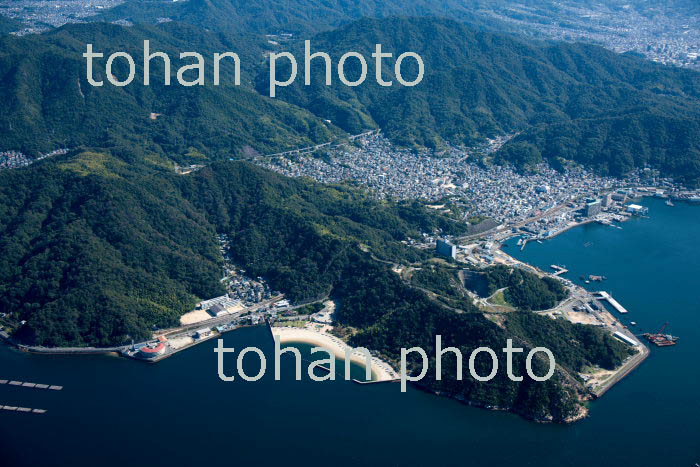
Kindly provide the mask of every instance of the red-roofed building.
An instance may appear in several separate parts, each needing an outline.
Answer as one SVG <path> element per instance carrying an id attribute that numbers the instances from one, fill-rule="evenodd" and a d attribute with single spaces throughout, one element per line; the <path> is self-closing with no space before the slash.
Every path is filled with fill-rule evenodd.
<path id="1" fill-rule="evenodd" d="M 160 342 L 154 346 L 148 346 L 142 347 L 139 351 L 137 355 L 139 358 L 148 359 L 153 359 L 165 353 L 166 345 L 164 342 Z"/>

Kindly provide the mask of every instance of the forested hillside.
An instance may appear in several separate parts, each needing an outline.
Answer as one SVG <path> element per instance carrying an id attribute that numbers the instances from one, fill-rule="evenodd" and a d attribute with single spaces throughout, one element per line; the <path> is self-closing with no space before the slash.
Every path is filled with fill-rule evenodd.
<path id="1" fill-rule="evenodd" d="M 411 211 L 389 204 L 380 204 L 355 191 L 285 178 L 244 163 L 222 162 L 188 177 L 176 175 L 166 161 L 155 158 L 126 160 L 104 153 L 79 153 L 58 162 L 51 160 L 26 169 L 0 172 L 0 311 L 27 321 L 19 335 L 27 341 L 45 345 L 105 345 L 125 342 L 128 337 L 145 338 L 152 326 L 174 325 L 181 314 L 193 308 L 197 298 L 209 298 L 220 293 L 221 262 L 216 233 L 228 233 L 234 246 L 231 252 L 236 261 L 255 275 L 265 275 L 276 289 L 285 291 L 292 300 L 315 298 L 329 293 L 349 262 L 356 259 L 361 244 L 380 257 L 403 261 L 421 258 L 419 251 L 402 246 L 400 240 L 436 229 L 459 234 L 465 227 L 415 206 Z"/>
<path id="2" fill-rule="evenodd" d="M 27 322 L 20 330 L 20 337 L 27 341 L 45 345 L 108 345 L 146 337 L 152 326 L 173 324 L 180 315 L 189 310 L 197 297 L 209 297 L 222 292 L 219 283 L 221 265 L 213 228 L 207 224 L 203 216 L 182 199 L 162 177 L 148 175 L 136 180 L 128 163 L 104 154 L 84 153 L 59 164 L 48 163 L 25 169 L 0 172 L 0 310 Z"/>
<path id="3" fill-rule="evenodd" d="M 496 27 L 503 31 L 510 29 L 507 25 L 490 18 L 484 18 L 478 13 L 479 3 L 489 3 L 490 0 L 480 1 L 445 0 L 438 2 L 427 0 L 363 0 L 350 2 L 341 0 L 294 0 L 281 2 L 273 0 L 263 0 L 252 3 L 244 0 L 191 0 L 180 2 L 172 2 L 168 0 L 129 0 L 125 3 L 91 19 L 98 21 L 108 21 L 123 20 L 141 23 L 155 22 L 164 17 L 216 31 L 252 32 L 266 34 L 290 33 L 307 35 L 334 28 L 364 17 L 381 18 L 393 16 L 436 16 L 464 20 L 475 26 Z"/>
<path id="4" fill-rule="evenodd" d="M 485 273 L 489 296 L 500 289 L 505 289 L 505 297 L 507 302 L 520 309 L 527 310 L 545 310 L 553 308 L 568 296 L 568 291 L 558 280 L 548 277 L 540 278 L 531 272 L 516 268 L 511 268 L 499 265 L 491 268 Z"/>
<path id="5" fill-rule="evenodd" d="M 628 348 L 610 337 L 605 331 L 589 326 L 575 325 L 563 320 L 555 320 L 526 311 L 508 312 L 500 326 L 489 320 L 473 305 L 463 305 L 460 313 L 430 300 L 421 292 L 402 283 L 398 276 L 377 265 L 358 262 L 353 264 L 335 292 L 342 304 L 339 311 L 341 323 L 360 329 L 351 339 L 353 345 L 375 349 L 394 361 L 398 361 L 400 347 L 418 346 L 426 350 L 431 368 L 435 368 L 435 335 L 442 335 L 443 344 L 458 347 L 464 356 L 481 346 L 500 348 L 505 339 L 513 339 L 515 345 L 529 349 L 541 344 L 549 347 L 554 352 L 561 371 L 557 371 L 556 376 L 544 383 L 535 383 L 527 378 L 521 383 L 513 383 L 503 372 L 487 383 L 480 383 L 468 377 L 461 381 L 456 380 L 456 361 L 451 355 L 443 360 L 443 379 L 437 382 L 434 372 L 429 371 L 420 384 L 428 390 L 479 405 L 507 409 L 535 419 L 561 421 L 576 415 L 580 405 L 577 395 L 578 388 L 565 373 L 574 374 L 588 365 L 599 365 L 605 368 L 614 368 L 630 354 Z M 523 353 L 514 358 L 514 367 L 522 372 L 524 367 Z M 476 360 L 477 372 L 488 373 L 488 363 Z M 543 371 L 543 362 L 535 361 L 537 371 Z M 409 362 L 412 368 L 420 363 L 416 359 Z"/>
<path id="6" fill-rule="evenodd" d="M 283 290 L 295 301 L 321 297 L 331 291 L 349 262 L 355 261 L 361 245 L 381 259 L 403 262 L 424 258 L 428 253 L 404 246 L 400 241 L 419 237 L 421 232 L 443 231 L 457 234 L 466 231 L 466 226 L 430 212 L 416 204 L 405 210 L 402 204 L 375 201 L 361 192 L 344 187 L 328 186 L 298 179 L 284 178 L 248 164 L 217 163 L 180 184 L 183 195 L 208 216 L 218 231 L 228 233 L 234 246 L 231 252 L 235 260 L 244 265 L 253 275 L 263 275 L 277 288 Z"/>
<path id="7" fill-rule="evenodd" d="M 61 147 L 121 147 L 133 152 L 135 148 L 163 153 L 175 158 L 191 151 L 191 147 L 210 157 L 225 158 L 292 148 L 330 140 L 340 131 L 307 112 L 278 100 L 264 98 L 251 90 L 249 75 L 263 59 L 265 41 L 259 37 L 207 33 L 191 26 L 170 24 L 129 28 L 105 24 L 69 25 L 42 35 L 0 38 L 0 101 L 4 104 L 0 117 L 0 150 L 19 150 L 34 155 Z M 87 43 L 92 43 L 98 52 L 128 51 L 135 58 L 137 80 L 128 86 L 117 87 L 107 83 L 101 87 L 91 86 L 87 80 L 84 54 Z M 194 50 L 208 57 L 209 68 L 205 69 L 207 86 L 184 87 L 175 82 L 175 72 L 184 63 L 178 59 L 180 51 Z M 162 59 L 154 60 L 151 69 L 151 85 L 143 86 L 143 42 L 150 40 L 151 50 L 167 52 L 172 60 L 171 73 L 174 85 L 164 86 Z M 241 58 L 241 86 L 233 86 L 233 67 L 230 61 L 222 61 L 221 86 L 211 86 L 213 75 L 212 60 L 213 52 L 235 51 Z M 115 73 L 122 79 L 128 74 L 124 60 L 115 62 Z M 104 58 L 93 74 L 96 80 L 105 80 Z"/>
<path id="8" fill-rule="evenodd" d="M 22 24 L 20 22 L 2 15 L 0 15 L 0 34 L 4 34 L 15 31 L 21 28 Z"/>

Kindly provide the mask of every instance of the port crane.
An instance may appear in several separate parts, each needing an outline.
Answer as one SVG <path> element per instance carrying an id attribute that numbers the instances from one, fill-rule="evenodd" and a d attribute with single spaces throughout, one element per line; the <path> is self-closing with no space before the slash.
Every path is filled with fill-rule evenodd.
<path id="1" fill-rule="evenodd" d="M 678 338 L 669 334 L 665 334 L 664 332 L 669 324 L 667 321 L 661 328 L 658 333 L 645 333 L 644 336 L 652 343 L 660 347 L 676 345 Z"/>

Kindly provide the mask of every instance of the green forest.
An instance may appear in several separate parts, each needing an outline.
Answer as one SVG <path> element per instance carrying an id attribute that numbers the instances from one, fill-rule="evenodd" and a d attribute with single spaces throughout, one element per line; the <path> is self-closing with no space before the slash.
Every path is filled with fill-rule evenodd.
<path id="1" fill-rule="evenodd" d="M 502 373 L 487 383 L 480 383 L 470 378 L 460 381 L 456 380 L 456 359 L 447 356 L 443 363 L 443 379 L 438 381 L 430 370 L 421 383 L 426 389 L 480 405 L 506 408 L 530 418 L 561 421 L 574 414 L 579 404 L 576 387 L 564 373 L 572 374 L 591 364 L 610 369 L 617 366 L 631 353 L 627 347 L 602 330 L 590 326 L 576 325 L 564 320 L 555 320 L 523 310 L 507 313 L 504 326 L 498 326 L 488 319 L 472 304 L 460 303 L 462 309 L 458 314 L 452 308 L 438 304 L 416 289 L 402 282 L 399 277 L 378 265 L 355 263 L 349 275 L 336 287 L 335 294 L 341 304 L 339 311 L 341 323 L 360 329 L 351 338 L 351 345 L 375 349 L 394 362 L 399 360 L 398 349 L 419 346 L 426 350 L 431 368 L 435 368 L 435 335 L 441 335 L 444 344 L 458 347 L 463 355 L 468 355 L 478 346 L 501 348 L 507 338 L 513 339 L 514 345 L 530 348 L 540 345 L 550 346 L 555 355 L 560 368 L 555 377 L 542 384 L 535 384 L 527 379 L 522 383 L 513 383 Z M 476 360 L 477 372 L 487 373 L 489 369 L 487 362 Z M 513 365 L 522 373 L 524 369 L 524 360 L 521 353 Z M 432 283 L 441 283 L 446 277 L 443 271 Z M 541 362 L 537 362 L 537 370 L 541 371 Z"/>
<path id="2" fill-rule="evenodd" d="M 0 37 L 0 101 L 5 105 L 0 117 L 0 138 L 2 150 L 11 149 L 34 155 L 60 148 L 94 147 L 120 150 L 133 154 L 138 148 L 142 154 L 154 152 L 185 162 L 192 161 L 188 154 L 197 153 L 212 159 L 240 158 L 329 141 L 345 133 L 300 108 L 259 95 L 246 84 L 266 51 L 265 41 L 260 37 L 231 34 L 225 36 L 203 31 L 191 26 L 167 23 L 161 26 L 140 26 L 128 28 L 109 24 L 70 25 L 39 35 Z M 143 86 L 143 39 L 150 41 L 152 51 L 162 51 L 172 57 L 171 71 L 173 75 L 186 61 L 177 58 L 182 50 L 195 50 L 211 58 L 214 52 L 235 51 L 241 59 L 241 86 L 233 85 L 233 67 L 230 60 L 222 61 L 221 85 L 185 87 L 178 84 L 165 86 L 163 59 L 153 60 L 151 67 L 151 85 Z M 104 54 L 125 50 L 136 58 L 138 82 L 124 87 L 90 85 L 87 80 L 84 53 L 88 42 Z M 105 82 L 105 59 L 95 67 L 94 78 Z M 126 61 L 116 61 L 114 71 L 119 77 L 127 75 Z M 212 83 L 213 69 L 210 63 L 205 82 Z"/>
<path id="3" fill-rule="evenodd" d="M 391 204 L 375 202 L 359 191 L 286 178 L 245 163 L 221 162 L 189 176 L 179 176 L 159 158 L 148 162 L 126 161 L 106 153 L 78 153 L 56 163 L 50 160 L 25 169 L 0 172 L 0 310 L 28 322 L 19 333 L 26 341 L 48 346 L 120 344 L 131 338 L 145 338 L 153 327 L 173 326 L 181 314 L 192 309 L 197 300 L 223 293 L 219 281 L 222 264 L 215 234 L 228 233 L 233 244 L 232 257 L 254 275 L 263 275 L 295 301 L 325 296 L 339 279 L 345 265 L 356 256 L 360 244 L 382 259 L 413 261 L 426 255 L 399 242 L 435 228 L 460 233 L 465 227 L 417 207 L 410 211 Z"/>
<path id="4" fill-rule="evenodd" d="M 549 277 L 541 278 L 531 272 L 518 268 L 512 268 L 505 266 L 494 266 L 486 270 L 485 274 L 488 285 L 489 295 L 494 293 L 499 289 L 505 288 L 505 297 L 508 302 L 520 309 L 534 311 L 551 309 L 568 296 L 568 291 L 561 282 Z"/>
<path id="5" fill-rule="evenodd" d="M 5 17 L 7 16 L 0 15 L 0 34 L 3 34 L 15 31 L 21 28 L 22 24 L 18 21 L 11 18 Z"/>

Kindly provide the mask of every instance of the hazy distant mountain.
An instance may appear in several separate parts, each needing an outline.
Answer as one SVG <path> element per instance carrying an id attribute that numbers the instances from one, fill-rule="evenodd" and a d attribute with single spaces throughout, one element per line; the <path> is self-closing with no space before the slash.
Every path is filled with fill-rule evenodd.
<path id="1" fill-rule="evenodd" d="M 190 0 L 173 4 L 172 2 L 131 0 L 126 3 L 95 18 L 95 20 L 128 20 L 134 22 L 157 22 L 169 18 L 217 31 L 249 31 L 263 33 L 290 32 L 305 38 L 316 32 L 329 30 L 362 18 L 383 18 L 392 16 L 446 18 L 464 22 L 480 29 L 501 33 L 507 32 L 547 40 L 590 43 L 600 45 L 617 52 L 633 51 L 660 63 L 700 70 L 700 61 L 694 55 L 700 42 L 700 3 L 693 0 L 672 0 L 666 3 L 647 0 L 591 0 L 410 0 L 405 2 L 366 0 L 347 2 L 335 0 L 292 0 L 281 2 L 266 0 L 253 3 L 236 0 Z"/>
<path id="2" fill-rule="evenodd" d="M 93 19 L 106 21 L 125 20 L 133 22 L 154 22 L 164 17 L 218 31 L 248 31 L 266 34 L 284 32 L 306 34 L 330 29 L 364 17 L 415 16 L 429 16 L 459 18 L 475 25 L 482 25 L 503 30 L 509 27 L 493 19 L 488 20 L 488 25 L 480 15 L 475 14 L 481 2 L 458 0 L 412 0 L 408 1 L 390 0 L 363 0 L 357 1 L 329 0 L 293 0 L 289 1 L 263 0 L 252 2 L 244 0 L 187 0 L 174 3 L 168 0 L 130 0 Z"/>
<path id="3" fill-rule="evenodd" d="M 644 16 L 653 17 L 659 14 L 677 16 L 697 15 L 700 11 L 700 5 L 694 0 L 670 0 L 662 3 L 650 0 L 420 0 L 362 0 L 350 2 L 339 0 L 292 0 L 281 2 L 273 0 L 250 2 L 243 0 L 189 0 L 174 2 L 167 0 L 126 0 L 128 1 L 96 17 L 95 20 L 126 20 L 134 22 L 154 22 L 165 17 L 214 30 L 242 30 L 263 33 L 289 32 L 296 33 L 309 33 L 330 29 L 364 17 L 379 18 L 394 16 L 426 16 L 455 19 L 502 32 L 526 32 L 520 27 L 495 18 L 499 15 L 509 18 L 521 19 L 535 27 L 541 21 L 565 24 L 571 20 L 580 20 L 575 10 L 585 9 L 604 12 L 616 11 L 623 13 L 631 9 Z"/>

